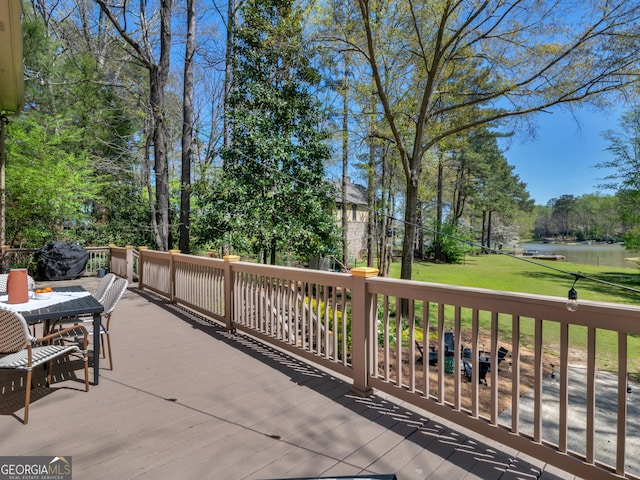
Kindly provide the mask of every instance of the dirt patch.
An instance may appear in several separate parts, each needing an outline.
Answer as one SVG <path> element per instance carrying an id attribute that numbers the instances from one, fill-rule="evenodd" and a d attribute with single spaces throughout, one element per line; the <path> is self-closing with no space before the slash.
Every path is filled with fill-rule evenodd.
<path id="1" fill-rule="evenodd" d="M 409 348 L 404 348 L 402 354 L 401 384 L 409 387 L 413 386 L 417 391 L 426 392 L 433 398 L 439 398 L 438 365 L 425 365 L 420 360 L 420 354 L 417 350 L 412 360 L 409 359 L 410 353 Z M 516 377 L 516 362 L 513 362 L 510 343 L 498 342 L 498 348 L 503 347 L 509 351 L 498 369 L 498 396 L 497 401 L 499 413 L 512 407 L 513 382 Z M 455 379 L 460 377 L 460 408 L 470 410 L 472 406 L 473 385 L 462 370 L 444 375 L 444 385 L 443 394 L 445 402 L 455 404 Z M 520 350 L 518 396 L 526 395 L 534 386 L 535 374 L 535 359 L 533 350 L 521 345 Z M 379 347 L 378 354 L 378 370 L 380 377 L 397 384 L 398 373 L 395 350 L 390 350 L 387 357 L 384 347 Z M 479 384 L 478 395 L 478 413 L 482 416 L 490 417 L 491 395 L 491 371 L 486 376 L 486 384 Z M 549 354 L 543 354 L 543 378 L 551 375 L 554 369 L 558 368 L 558 358 Z M 490 337 L 482 335 L 479 339 L 479 345 L 490 345 Z M 425 373 L 428 374 L 429 381 L 425 383 Z M 466 359 L 470 364 L 472 359 Z"/>

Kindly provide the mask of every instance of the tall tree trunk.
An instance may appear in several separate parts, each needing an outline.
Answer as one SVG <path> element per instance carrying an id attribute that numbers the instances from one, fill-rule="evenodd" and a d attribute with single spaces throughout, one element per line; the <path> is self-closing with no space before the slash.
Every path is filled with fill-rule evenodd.
<path id="1" fill-rule="evenodd" d="M 488 253 L 491 253 L 491 238 L 492 234 L 491 230 L 492 218 L 492 212 L 490 209 L 488 213 L 487 224 L 487 242 L 486 242 L 488 249 Z"/>
<path id="2" fill-rule="evenodd" d="M 378 228 L 378 222 L 376 216 L 376 193 L 377 189 L 375 172 L 376 148 L 376 142 L 373 137 L 376 118 L 371 114 L 369 126 L 369 156 L 367 176 L 367 202 L 368 210 L 367 233 L 367 267 L 373 267 L 375 262 L 375 250 L 376 248 L 375 235 Z M 376 103 L 375 88 L 375 83 L 372 78 L 370 105 L 371 112 L 375 112 Z M 383 198 L 384 188 L 380 198 L 380 203 L 383 204 Z"/>
<path id="3" fill-rule="evenodd" d="M 370 140 L 369 157 L 369 165 L 367 175 L 367 202 L 368 208 L 367 231 L 367 267 L 374 267 L 375 255 L 375 233 L 377 226 L 375 211 L 375 194 L 376 190 L 375 183 L 375 146 L 372 139 Z"/>
<path id="4" fill-rule="evenodd" d="M 140 4 L 142 29 L 140 43 L 136 42 L 132 36 L 125 30 L 126 24 L 120 24 L 114 10 L 103 0 L 96 0 L 102 10 L 112 23 L 121 36 L 134 50 L 137 58 L 149 71 L 149 94 L 151 113 L 151 121 L 155 177 L 155 214 L 152 224 L 158 249 L 167 251 L 169 247 L 169 233 L 170 229 L 169 202 L 168 160 L 167 155 L 164 93 L 170 68 L 171 28 L 171 21 L 173 0 L 160 0 L 160 57 L 157 65 L 153 61 L 153 54 L 150 50 L 151 41 L 150 34 L 144 13 L 144 1 Z"/>
<path id="5" fill-rule="evenodd" d="M 417 241 L 417 255 L 419 259 L 424 259 L 424 238 L 423 211 L 423 207 L 422 202 L 419 202 L 417 208 L 417 228 L 418 232 Z"/>
<path id="6" fill-rule="evenodd" d="M 382 241 L 385 246 L 383 253 L 383 264 L 380 273 L 384 277 L 389 277 L 390 267 L 392 261 L 394 246 L 394 241 L 395 237 L 393 231 L 393 219 L 389 216 L 385 216 L 384 229 L 385 233 L 381 236 L 383 240 Z M 387 192 L 390 204 L 392 201 L 393 195 L 391 191 Z M 390 234 L 386 233 L 390 231 Z"/>
<path id="7" fill-rule="evenodd" d="M 401 279 L 410 280 L 412 276 L 412 268 L 414 253 L 414 247 L 416 232 L 417 208 L 418 186 L 409 176 L 406 185 L 405 208 L 404 217 L 405 221 L 404 225 L 403 246 L 401 261 Z"/>
<path id="8" fill-rule="evenodd" d="M 225 148 L 230 148 L 232 143 L 231 138 L 230 121 L 228 113 L 230 96 L 233 82 L 233 34 L 235 26 L 236 6 L 235 0 L 228 0 L 227 24 L 226 39 L 225 66 L 224 91 L 223 98 L 223 107 L 224 111 L 223 120 L 223 143 Z"/>
<path id="9" fill-rule="evenodd" d="M 388 217 L 386 208 L 387 204 L 386 197 L 388 191 L 387 188 L 387 170 L 386 166 L 385 155 L 383 154 L 380 159 L 381 167 L 380 181 L 381 187 L 380 198 L 381 202 L 380 217 L 380 224 L 381 230 L 378 239 L 378 263 L 379 275 L 384 276 L 384 267 L 386 259 L 386 248 L 387 240 L 386 236 L 387 226 L 387 221 Z"/>
<path id="10" fill-rule="evenodd" d="M 344 72 L 342 89 L 343 101 L 343 114 L 342 137 L 342 186 L 341 190 L 342 196 L 342 215 L 341 222 L 343 250 L 342 259 L 342 263 L 345 267 L 349 268 L 348 243 L 348 227 L 347 190 L 349 181 L 348 174 L 348 142 L 349 138 L 348 125 L 348 100 L 349 100 L 348 58 L 346 52 L 344 55 Z"/>
<path id="11" fill-rule="evenodd" d="M 162 250 L 169 250 L 169 239 L 170 224 L 169 207 L 169 185 L 166 135 L 167 127 L 165 121 L 165 99 L 164 94 L 169 72 L 170 63 L 172 0 L 161 0 L 160 21 L 160 58 L 158 64 L 156 81 L 151 83 L 156 83 L 156 94 L 157 103 L 152 99 L 153 112 L 156 120 L 155 124 L 154 145 L 156 177 L 156 196 L 160 221 L 160 234 L 162 241 Z M 151 91 L 155 90 L 152 85 Z"/>
<path id="12" fill-rule="evenodd" d="M 153 119 L 149 116 L 145 122 L 145 139 L 146 137 L 143 159 L 143 171 L 144 178 L 143 182 L 148 192 L 148 201 L 150 217 L 150 221 L 155 242 L 157 246 L 162 244 L 157 223 L 158 220 L 156 210 L 156 205 L 154 199 L 154 191 L 151 179 L 151 153 L 153 141 L 153 136 L 152 132 L 154 128 L 152 125 Z"/>
<path id="13" fill-rule="evenodd" d="M 276 264 L 277 243 L 275 238 L 274 237 L 271 241 L 270 248 L 270 262 L 271 266 Z"/>
<path id="14" fill-rule="evenodd" d="M 438 161 L 437 180 L 437 194 L 436 217 L 436 222 L 434 236 L 434 255 L 436 260 L 442 260 L 442 238 L 441 234 L 442 226 L 443 204 L 443 164 L 441 156 Z"/>
<path id="15" fill-rule="evenodd" d="M 152 137 L 153 141 L 154 162 L 156 198 L 156 217 L 158 232 L 158 238 L 160 242 L 157 246 L 159 250 L 168 251 L 169 227 L 169 199 L 168 176 L 164 113 L 162 105 L 164 104 L 164 92 L 161 86 L 162 80 L 157 67 L 151 70 L 151 84 L 150 95 L 154 128 Z"/>
<path id="16" fill-rule="evenodd" d="M 487 215 L 487 211 L 483 209 L 482 214 L 482 222 L 481 241 L 482 251 L 483 253 L 487 253 L 486 246 L 486 229 Z"/>
<path id="17" fill-rule="evenodd" d="M 193 67 L 195 48 L 196 19 L 195 12 L 195 0 L 187 0 L 187 33 L 185 51 L 184 80 L 183 111 L 182 146 L 181 191 L 179 241 L 179 249 L 184 253 L 190 253 L 190 206 L 191 184 L 191 166 L 193 151 L 194 102 L 193 95 Z"/>

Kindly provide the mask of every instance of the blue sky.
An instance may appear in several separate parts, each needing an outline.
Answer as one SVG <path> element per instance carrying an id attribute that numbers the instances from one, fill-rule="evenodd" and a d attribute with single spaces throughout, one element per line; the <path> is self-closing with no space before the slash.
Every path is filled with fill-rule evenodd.
<path id="1" fill-rule="evenodd" d="M 536 138 L 532 139 L 516 134 L 512 139 L 498 141 L 509 164 L 515 166 L 514 170 L 527 185 L 527 189 L 537 205 L 545 205 L 551 199 L 566 194 L 577 196 L 598 191 L 596 185 L 601 182 L 608 171 L 594 167 L 595 165 L 612 158 L 611 153 L 605 150 L 609 144 L 602 138 L 602 132 L 609 129 L 619 130 L 620 115 L 624 112 L 624 108 L 614 109 L 609 112 L 594 112 L 585 108 L 571 114 L 563 110 L 556 110 L 551 113 L 540 113 L 533 118 L 536 125 Z M 604 194 L 612 194 L 612 191 L 600 191 Z"/>

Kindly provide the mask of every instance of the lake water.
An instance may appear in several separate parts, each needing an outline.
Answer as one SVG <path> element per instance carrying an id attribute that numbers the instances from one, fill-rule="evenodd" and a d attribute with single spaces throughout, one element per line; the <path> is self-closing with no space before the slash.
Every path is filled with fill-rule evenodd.
<path id="1" fill-rule="evenodd" d="M 516 253 L 520 254 L 525 250 L 535 250 L 540 254 L 547 255 L 561 255 L 565 256 L 565 261 L 581 264 L 618 267 L 637 268 L 639 264 L 634 260 L 629 260 L 629 258 L 638 257 L 639 253 L 627 251 L 622 245 L 616 244 L 565 244 L 523 243 L 516 246 Z"/>

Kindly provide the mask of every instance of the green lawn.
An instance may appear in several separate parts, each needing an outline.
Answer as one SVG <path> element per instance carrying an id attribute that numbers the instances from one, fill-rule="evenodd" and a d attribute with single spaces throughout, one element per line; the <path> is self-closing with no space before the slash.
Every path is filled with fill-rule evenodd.
<path id="1" fill-rule="evenodd" d="M 633 268 L 618 268 L 581 265 L 564 262 L 535 260 L 536 264 L 503 255 L 466 256 L 463 263 L 454 265 L 415 261 L 413 271 L 413 280 L 438 283 L 554 296 L 566 298 L 575 277 L 553 269 L 577 273 L 606 282 L 628 286 L 640 290 L 640 270 Z M 582 278 L 575 285 L 580 300 L 592 300 L 625 304 L 640 305 L 640 294 L 613 286 Z M 609 370 L 617 370 L 617 337 L 613 332 L 599 331 L 597 339 L 598 367 Z M 629 370 L 635 378 L 640 377 L 640 336 L 629 336 Z M 555 354 L 560 327 L 554 322 L 544 322 L 544 341 L 546 352 Z M 571 348 L 586 350 L 587 328 L 570 327 Z M 533 320 L 523 319 L 521 326 L 522 336 L 521 341 L 526 347 L 533 337 Z M 499 325 L 501 340 L 511 341 L 511 318 L 500 318 Z M 391 269 L 391 277 L 399 279 L 400 263 L 394 262 Z M 462 328 L 470 328 L 470 312 L 463 312 Z M 488 330 L 490 326 L 489 314 L 481 316 L 481 326 Z M 453 310 L 446 312 L 447 319 L 453 319 Z"/>
<path id="2" fill-rule="evenodd" d="M 575 278 L 552 269 L 558 269 L 569 272 L 574 272 L 606 282 L 628 286 L 640 290 L 640 270 L 635 268 L 624 268 L 602 267 L 575 264 L 566 262 L 535 260 L 539 265 L 505 255 L 482 255 L 478 256 L 467 256 L 462 264 L 439 264 L 415 261 L 413 269 L 413 280 L 446 284 L 555 296 L 565 298 Z M 640 305 L 640 293 L 632 292 L 623 289 L 585 279 L 579 280 L 575 287 L 578 292 L 579 299 Z M 400 264 L 397 260 L 392 264 L 390 277 L 399 278 Z"/>

